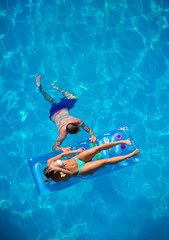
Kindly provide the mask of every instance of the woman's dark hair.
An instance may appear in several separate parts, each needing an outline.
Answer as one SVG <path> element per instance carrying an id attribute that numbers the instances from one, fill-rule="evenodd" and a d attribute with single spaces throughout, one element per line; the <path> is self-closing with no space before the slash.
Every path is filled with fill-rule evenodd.
<path id="1" fill-rule="evenodd" d="M 48 179 L 51 178 L 52 178 L 56 176 L 57 174 L 54 170 L 50 170 L 49 167 L 50 166 L 48 166 L 44 168 L 43 172 L 47 179 L 48 177 Z"/>
<path id="2" fill-rule="evenodd" d="M 71 134 L 75 134 L 79 131 L 79 127 L 77 123 L 69 123 L 68 125 L 67 123 L 66 130 L 67 132 Z"/>

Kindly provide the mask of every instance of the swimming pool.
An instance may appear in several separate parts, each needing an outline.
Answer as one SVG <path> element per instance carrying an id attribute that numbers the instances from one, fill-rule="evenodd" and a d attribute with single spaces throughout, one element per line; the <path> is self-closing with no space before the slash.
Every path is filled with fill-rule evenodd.
<path id="1" fill-rule="evenodd" d="M 169 47 L 168 43 L 169 35 L 169 2 L 165 0 L 148 1 L 144 0 L 127 0 L 113 1 L 89 0 L 79 1 L 62 0 L 41 1 L 33 0 L 14 1 L 0 0 L 0 94 L 1 128 L 0 209 L 1 233 L 2 239 L 29 239 L 33 240 L 94 239 L 138 240 L 143 239 L 168 239 L 169 209 L 168 151 L 169 89 L 168 71 Z M 43 98 L 36 88 L 35 75 L 41 73 L 43 86 L 51 95 L 57 99 L 61 97 L 50 85 L 57 80 L 59 86 L 74 93 L 79 99 L 75 108 L 71 109 L 71 114 L 81 119 L 94 131 L 96 135 L 100 135 L 122 126 L 129 126 L 143 157 L 142 163 L 123 170 L 81 183 L 59 192 L 51 196 L 40 197 L 37 193 L 27 162 L 30 157 L 50 152 L 51 148 L 57 137 L 57 131 L 54 125 L 48 119 L 49 104 Z M 64 145 L 68 147 L 89 137 L 84 131 L 79 134 L 66 139 Z"/>

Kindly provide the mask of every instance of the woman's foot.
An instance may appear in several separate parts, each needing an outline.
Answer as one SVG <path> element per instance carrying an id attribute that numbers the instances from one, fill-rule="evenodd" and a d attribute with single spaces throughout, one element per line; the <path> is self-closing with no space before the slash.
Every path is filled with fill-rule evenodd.
<path id="1" fill-rule="evenodd" d="M 124 140 L 124 144 L 127 145 L 131 145 L 132 144 L 130 140 Z"/>
<path id="2" fill-rule="evenodd" d="M 40 87 L 41 83 L 41 75 L 37 75 L 36 77 L 36 81 L 37 87 Z"/>
<path id="3" fill-rule="evenodd" d="M 139 154 L 140 153 L 139 149 L 137 149 L 130 154 L 131 156 L 135 156 Z"/>

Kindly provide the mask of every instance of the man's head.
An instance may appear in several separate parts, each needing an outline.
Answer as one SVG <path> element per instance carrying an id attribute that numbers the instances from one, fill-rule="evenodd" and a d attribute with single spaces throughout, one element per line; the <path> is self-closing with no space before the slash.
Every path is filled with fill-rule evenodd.
<path id="1" fill-rule="evenodd" d="M 67 132 L 71 134 L 75 134 L 79 132 L 80 130 L 79 125 L 76 123 L 69 123 L 68 125 L 67 123 L 66 130 Z"/>

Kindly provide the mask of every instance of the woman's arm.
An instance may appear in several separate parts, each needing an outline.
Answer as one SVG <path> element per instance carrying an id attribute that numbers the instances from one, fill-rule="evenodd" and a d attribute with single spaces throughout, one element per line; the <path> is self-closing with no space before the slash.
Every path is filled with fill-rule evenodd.
<path id="1" fill-rule="evenodd" d="M 47 162 L 48 165 L 50 165 L 56 161 L 64 157 L 69 156 L 75 153 L 80 153 L 84 150 L 80 149 L 78 149 L 76 150 L 64 152 L 54 157 L 49 159 Z"/>
<path id="2" fill-rule="evenodd" d="M 80 153 L 84 151 L 80 148 L 80 149 L 75 150 L 71 151 L 69 151 L 62 153 L 62 157 L 70 156 L 71 155 L 76 153 Z"/>
<path id="3" fill-rule="evenodd" d="M 74 174 L 72 172 L 64 168 L 57 167 L 59 168 L 57 168 L 58 170 L 56 171 L 60 171 L 60 174 L 62 172 L 63 173 L 67 176 L 65 177 L 70 177 Z"/>
<path id="4" fill-rule="evenodd" d="M 55 177 L 51 179 L 54 180 L 52 181 L 58 182 L 63 180 L 72 176 L 74 174 L 72 172 L 63 168 L 58 167 L 54 169 L 57 170 L 59 173 L 60 174 Z"/>
<path id="5" fill-rule="evenodd" d="M 56 161 L 62 158 L 63 156 L 62 155 L 63 153 L 60 154 L 52 158 L 48 159 L 47 164 L 48 166 L 55 162 Z"/>

